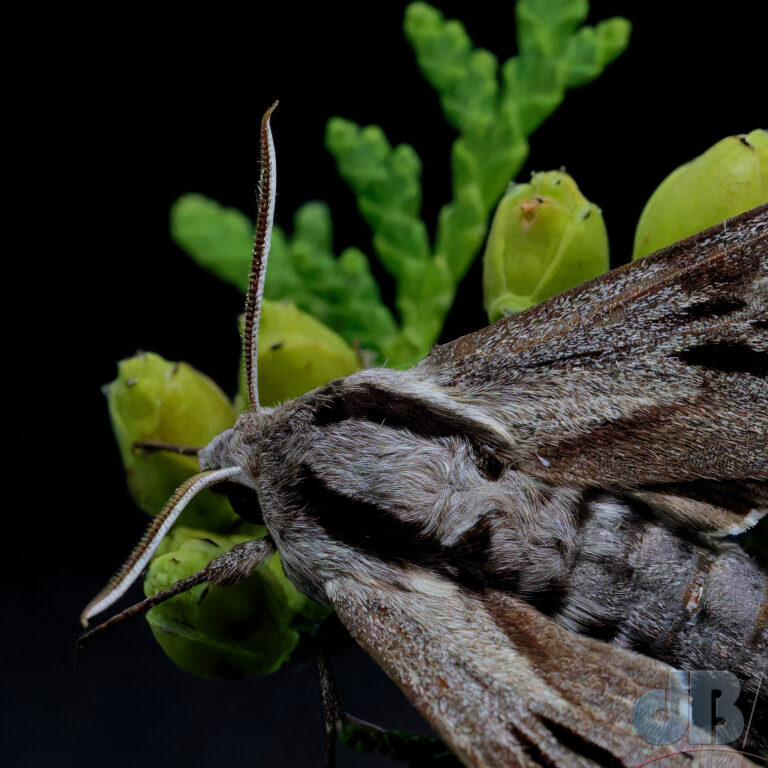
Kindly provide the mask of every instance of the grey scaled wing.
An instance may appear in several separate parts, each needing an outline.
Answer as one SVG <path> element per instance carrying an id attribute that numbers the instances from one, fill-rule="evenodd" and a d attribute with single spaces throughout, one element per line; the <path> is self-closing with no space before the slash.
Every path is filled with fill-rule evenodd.
<path id="1" fill-rule="evenodd" d="M 494 589 L 475 594 L 430 571 L 412 570 L 399 586 L 367 585 L 351 578 L 326 583 L 326 592 L 347 630 L 400 688 L 466 766 L 480 766 L 580 768 L 631 768 L 679 750 L 681 745 L 655 746 L 641 739 L 632 726 L 635 702 L 648 691 L 668 688 L 671 668 L 653 659 L 564 630 L 531 607 Z M 726 747 L 704 748 L 663 758 L 665 768 L 688 766 L 699 768 L 745 768 L 754 764 Z"/>

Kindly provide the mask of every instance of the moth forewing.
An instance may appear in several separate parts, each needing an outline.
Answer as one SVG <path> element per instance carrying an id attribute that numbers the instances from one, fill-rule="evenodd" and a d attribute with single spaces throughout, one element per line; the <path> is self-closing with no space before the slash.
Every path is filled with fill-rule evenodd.
<path id="1" fill-rule="evenodd" d="M 353 638 L 375 658 L 466 766 L 551 766 L 558 768 L 641 765 L 666 756 L 668 764 L 726 768 L 751 765 L 750 761 L 726 747 L 720 752 L 697 752 L 685 742 L 682 750 L 641 740 L 633 727 L 633 708 L 644 692 L 668 688 L 673 669 L 664 664 L 632 652 L 565 631 L 531 607 L 503 592 L 468 593 L 434 573 L 420 573 L 414 568 L 394 587 L 367 588 L 351 578 L 328 583 L 328 597 Z"/>

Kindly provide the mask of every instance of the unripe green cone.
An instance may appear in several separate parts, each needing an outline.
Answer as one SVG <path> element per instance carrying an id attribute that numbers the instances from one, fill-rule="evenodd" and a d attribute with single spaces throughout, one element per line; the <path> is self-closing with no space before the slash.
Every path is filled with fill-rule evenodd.
<path id="1" fill-rule="evenodd" d="M 277 555 L 235 587 L 220 587 L 201 585 L 154 608 L 147 615 L 153 634 L 167 655 L 182 669 L 202 677 L 236 679 L 249 675 L 267 675 L 282 666 L 297 648 L 303 636 L 309 635 L 329 612 L 298 593 L 285 576 Z M 202 568 L 214 557 L 253 536 L 247 535 L 222 536 L 205 531 L 176 526 L 163 542 L 144 582 L 145 595 L 152 595 Z"/>
<path id="2" fill-rule="evenodd" d="M 763 203 L 768 202 L 768 131 L 757 129 L 746 135 L 730 136 L 720 141 L 694 160 L 674 170 L 656 189 L 643 210 L 636 230 L 633 259 L 639 258 Z"/>
<path id="3" fill-rule="evenodd" d="M 147 453 L 131 451 L 135 441 L 157 441 L 190 446 L 202 446 L 235 422 L 235 411 L 231 402 L 211 380 L 187 364 L 170 362 L 153 353 L 143 353 L 118 363 L 118 377 L 103 389 L 107 397 L 110 417 L 125 469 L 129 488 L 138 505 L 152 515 L 159 512 L 179 485 L 199 470 L 196 458 L 165 452 Z M 203 490 L 182 513 L 181 523 L 211 530 L 228 531 L 240 521 L 224 496 Z"/>
<path id="4" fill-rule="evenodd" d="M 609 266 L 607 234 L 600 209 L 582 195 L 572 177 L 565 173 L 554 171 L 534 174 L 529 184 L 513 184 L 502 199 L 494 216 L 484 256 L 484 303 L 491 323 L 507 314 L 519 311 L 603 273 Z"/>
<path id="5" fill-rule="evenodd" d="M 258 386 L 260 403 L 265 406 L 272 406 L 305 393 L 334 379 L 346 376 L 360 368 L 361 362 L 357 352 L 340 336 L 310 315 L 298 309 L 292 302 L 264 300 L 259 332 L 258 357 Z M 241 410 L 246 408 L 248 403 L 243 372 L 241 366 L 240 389 L 235 405 Z"/>

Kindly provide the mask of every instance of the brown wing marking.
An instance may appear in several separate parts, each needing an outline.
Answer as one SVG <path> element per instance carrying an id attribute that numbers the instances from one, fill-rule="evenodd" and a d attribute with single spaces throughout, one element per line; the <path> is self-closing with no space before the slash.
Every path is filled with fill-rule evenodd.
<path id="1" fill-rule="evenodd" d="M 483 362 L 499 367 L 507 356 L 514 356 L 508 367 L 508 375 L 513 379 L 521 368 L 534 368 L 554 362 L 603 357 L 607 350 L 602 335 L 607 327 L 613 335 L 617 329 L 624 329 L 615 339 L 641 349 L 651 349 L 667 336 L 670 326 L 676 331 L 691 321 L 717 317 L 724 325 L 732 322 L 730 314 L 750 304 L 755 315 L 752 331 L 756 333 L 765 329 L 766 307 L 759 298 L 765 296 L 768 247 L 768 207 L 767 203 L 622 267 L 613 270 L 524 311 L 504 318 L 487 327 L 435 348 L 422 365 L 446 370 L 454 382 L 483 379 Z"/>
<path id="2" fill-rule="evenodd" d="M 692 483 L 674 484 L 664 487 L 639 490 L 630 495 L 651 507 L 657 514 L 691 530 L 726 535 L 735 535 L 752 527 L 768 511 L 768 482 L 747 480 L 731 483 L 701 480 Z"/>
<path id="3" fill-rule="evenodd" d="M 469 594 L 444 578 L 429 573 L 411 571 L 404 580 L 404 588 L 361 583 L 353 578 L 328 583 L 325 589 L 344 626 L 404 692 L 465 765 L 513 768 L 544 766 L 552 768 L 627 768 L 674 751 L 674 747 L 652 745 L 639 738 L 632 725 L 634 704 L 646 691 L 668 687 L 670 668 L 659 662 L 564 630 L 525 604 L 501 593 Z M 733 751 L 676 754 L 664 760 L 666 767 L 746 768 L 750 763 Z"/>

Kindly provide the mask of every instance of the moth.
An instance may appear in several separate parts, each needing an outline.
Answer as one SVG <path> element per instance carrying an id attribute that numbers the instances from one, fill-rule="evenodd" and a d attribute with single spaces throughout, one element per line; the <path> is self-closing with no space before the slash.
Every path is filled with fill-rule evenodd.
<path id="1" fill-rule="evenodd" d="M 265 523 L 268 537 L 236 546 L 199 572 L 117 616 L 118 620 L 200 583 L 235 584 L 278 550 L 288 577 L 306 596 L 332 606 L 349 633 L 383 668 L 466 766 L 634 766 L 683 748 L 663 765 L 731 766 L 751 764 L 729 747 L 657 746 L 642 739 L 633 726 L 633 707 L 647 691 L 667 688 L 674 669 L 731 670 L 741 681 L 743 702 L 751 706 L 747 749 L 765 746 L 767 685 L 760 687 L 768 659 L 767 575 L 729 536 L 752 526 L 768 507 L 768 212 L 765 205 L 435 350 L 411 370 L 365 369 L 272 409 L 258 405 L 256 343 L 275 201 L 275 155 L 270 123 L 273 104 L 262 121 L 260 192 L 243 342 L 250 404 L 235 424 L 197 452 L 201 472 L 179 488 L 117 575 L 83 612 L 83 623 L 115 603 L 141 574 L 159 543 L 195 492 L 222 483 L 245 518 Z"/>

